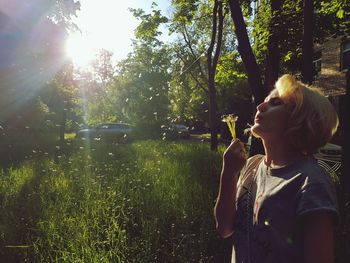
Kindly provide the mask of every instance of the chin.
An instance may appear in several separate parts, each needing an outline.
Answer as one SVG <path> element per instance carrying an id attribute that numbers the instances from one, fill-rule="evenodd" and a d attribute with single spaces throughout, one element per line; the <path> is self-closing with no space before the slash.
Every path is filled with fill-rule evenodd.
<path id="1" fill-rule="evenodd" d="M 257 138 L 261 138 L 261 131 L 259 131 L 259 126 L 256 124 L 254 124 L 251 128 L 251 130 L 250 130 L 253 136 Z"/>

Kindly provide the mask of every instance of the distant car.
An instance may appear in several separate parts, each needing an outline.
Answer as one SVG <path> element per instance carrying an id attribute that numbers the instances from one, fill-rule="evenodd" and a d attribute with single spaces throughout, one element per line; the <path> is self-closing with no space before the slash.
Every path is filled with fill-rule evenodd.
<path id="1" fill-rule="evenodd" d="M 340 170 L 341 172 L 342 151 L 342 147 L 338 145 L 327 143 L 327 144 L 319 149 L 317 153 L 313 154 L 316 159 L 318 163 L 324 170 L 328 172 L 328 173 L 335 182 L 339 180 Z"/>
<path id="2" fill-rule="evenodd" d="M 95 140 L 112 141 L 129 140 L 132 138 L 133 134 L 133 129 L 129 124 L 119 123 L 104 123 L 92 128 L 83 129 L 76 132 L 76 138 L 95 139 Z"/>
<path id="3" fill-rule="evenodd" d="M 179 138 L 183 139 L 187 139 L 190 137 L 190 133 L 188 127 L 183 124 L 171 124 L 167 125 L 163 125 L 162 127 L 163 131 L 163 136 L 164 134 L 165 138 L 173 139 L 177 139 Z"/>

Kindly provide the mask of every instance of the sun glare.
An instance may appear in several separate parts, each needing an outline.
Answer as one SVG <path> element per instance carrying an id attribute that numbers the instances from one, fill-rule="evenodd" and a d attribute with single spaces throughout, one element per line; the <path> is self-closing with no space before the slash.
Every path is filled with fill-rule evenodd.
<path id="1" fill-rule="evenodd" d="M 91 45 L 91 41 L 89 41 L 88 37 L 84 37 L 83 35 L 79 34 L 72 34 L 68 39 L 66 45 L 66 52 L 69 58 L 72 59 L 73 63 L 77 66 L 83 68 L 89 67 L 90 64 L 94 58 L 97 52 L 97 49 Z"/>

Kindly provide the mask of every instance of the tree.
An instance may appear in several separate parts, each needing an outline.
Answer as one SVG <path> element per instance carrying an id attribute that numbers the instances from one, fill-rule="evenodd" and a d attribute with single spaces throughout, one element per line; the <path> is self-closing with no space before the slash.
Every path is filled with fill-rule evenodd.
<path id="1" fill-rule="evenodd" d="M 179 109 L 181 104 L 187 109 L 201 109 L 201 106 L 205 108 L 204 113 L 209 113 L 209 115 L 203 115 L 202 120 L 209 119 L 209 125 L 211 133 L 211 145 L 212 149 L 216 149 L 219 116 L 230 112 L 222 112 L 227 110 L 232 107 L 223 107 L 224 103 L 217 101 L 217 94 L 223 94 L 227 91 L 227 87 L 234 89 L 241 86 L 241 82 L 236 78 L 230 78 L 222 77 L 221 81 L 229 81 L 219 83 L 216 76 L 220 73 L 223 77 L 226 73 L 219 71 L 227 69 L 227 63 L 224 68 L 221 65 L 221 58 L 225 57 L 225 64 L 229 61 L 235 66 L 237 66 L 236 70 L 230 69 L 233 72 L 242 71 L 237 73 L 241 78 L 245 78 L 246 74 L 240 74 L 243 70 L 237 62 L 241 59 L 235 55 L 236 43 L 236 39 L 232 31 L 232 23 L 225 13 L 228 9 L 225 4 L 219 1 L 179 1 L 173 1 L 175 9 L 172 20 L 171 29 L 180 36 L 177 40 L 177 44 L 174 57 L 175 61 L 174 65 L 180 65 L 175 67 L 170 92 L 177 98 L 176 103 L 180 104 L 174 108 Z M 200 117 L 198 113 L 193 112 L 192 116 Z M 207 53 L 207 58 L 205 61 L 202 53 Z M 194 106 L 195 102 L 201 102 L 201 105 Z M 205 97 L 199 99 L 198 94 Z M 222 92 L 218 88 L 226 90 Z M 177 111 L 181 116 L 181 111 Z M 188 120 L 191 124 L 193 120 Z M 233 89 L 232 93 L 236 93 Z"/>
<path id="2" fill-rule="evenodd" d="M 217 108 L 216 95 L 215 80 L 216 70 L 220 54 L 222 42 L 223 28 L 224 17 L 223 10 L 223 5 L 221 1 L 215 0 L 214 3 L 212 18 L 212 34 L 210 44 L 207 51 L 208 77 L 209 103 L 209 113 L 211 137 L 211 150 L 217 150 L 217 143 L 218 145 L 217 136 L 217 131 L 218 127 L 217 122 Z M 215 55 L 213 57 L 213 50 Z M 215 52 L 214 50 L 215 45 Z"/>
<path id="3" fill-rule="evenodd" d="M 67 29 L 74 27 L 70 19 L 79 7 L 79 3 L 72 0 L 64 1 L 53 1 L 35 0 L 28 3 L 21 10 L 21 15 L 18 14 L 18 10 L 13 7 L 18 0 L 10 2 L 5 1 L 0 4 L 0 20 L 3 24 L 0 30 L 1 57 L 2 65 L 0 69 L 1 86 L 2 98 L 6 97 L 6 100 L 0 100 L 0 106 L 6 110 L 1 113 L 0 119 L 4 123 L 17 112 L 22 110 L 24 106 L 32 100 L 36 100 L 37 92 L 47 84 L 66 62 L 64 54 L 64 45 L 67 35 Z M 12 34 L 16 35 L 16 38 L 11 37 Z M 21 2 L 16 4 L 20 6 Z"/>
<path id="4" fill-rule="evenodd" d="M 41 132 L 47 131 L 46 119 L 50 113 L 48 107 L 43 101 L 39 94 L 49 85 L 47 85 L 62 68 L 66 62 L 64 54 L 64 43 L 67 36 L 67 30 L 74 27 L 71 18 L 79 7 L 79 3 L 72 0 L 64 1 L 55 1 L 35 0 L 24 4 L 17 0 L 12 1 L 1 1 L 0 6 L 0 59 L 1 63 L 0 72 L 1 89 L 0 104 L 1 110 L 0 121 L 9 137 L 1 139 L 1 148 L 11 147 L 13 160 L 19 160 L 40 145 L 47 148 L 48 144 Z M 11 143 L 10 135 L 16 138 L 16 147 Z M 14 7 L 21 6 L 20 10 Z"/>
<path id="5" fill-rule="evenodd" d="M 126 120 L 136 126 L 136 130 L 141 131 L 139 136 L 143 136 L 160 137 L 161 125 L 165 123 L 168 115 L 169 106 L 168 95 L 168 84 L 170 80 L 169 68 L 170 64 L 169 52 L 166 45 L 159 41 L 158 37 L 161 33 L 158 26 L 168 21 L 166 17 L 162 16 L 160 10 L 156 10 L 156 5 L 152 5 L 153 10 L 151 14 L 146 14 L 142 9 L 131 9 L 133 15 L 141 21 L 135 32 L 136 39 L 133 44 L 134 49 L 125 60 L 121 61 L 118 65 L 117 75 L 112 83 L 111 88 L 116 96 L 115 98 L 118 103 L 115 108 L 119 118 Z"/>
<path id="6" fill-rule="evenodd" d="M 302 56 L 301 71 L 302 79 L 304 83 L 310 84 L 314 81 L 313 58 L 313 39 L 314 41 L 313 34 L 314 30 L 313 29 L 314 21 L 313 17 L 314 9 L 314 0 L 304 0 L 303 17 L 304 18 L 303 25 L 304 31 L 303 29 L 302 48 Z"/>
<path id="7" fill-rule="evenodd" d="M 259 68 L 252 50 L 242 12 L 241 8 L 238 1 L 234 0 L 230 0 L 229 5 L 231 12 L 231 16 L 235 26 L 235 32 L 237 37 L 238 45 L 238 50 L 244 64 L 247 73 L 249 86 L 251 87 L 255 105 L 259 104 L 263 101 L 267 94 L 267 92 L 263 85 L 260 70 Z"/>
<path id="8" fill-rule="evenodd" d="M 81 98 L 80 102 L 82 111 L 80 113 L 84 119 L 84 124 L 93 125 L 103 122 L 112 122 L 117 121 L 118 117 L 115 111 L 115 99 L 111 86 L 114 80 L 116 72 L 116 67 L 112 62 L 113 53 L 103 49 L 96 54 L 95 58 L 91 63 L 91 68 L 85 69 L 75 69 L 75 76 L 81 92 Z"/>
<path id="9" fill-rule="evenodd" d="M 197 130 L 203 131 L 209 126 L 209 105 L 207 67 L 207 61 L 204 55 L 207 53 L 208 39 L 210 39 L 211 17 L 212 9 L 207 2 L 177 0 L 172 2 L 174 10 L 169 28 L 171 33 L 176 33 L 177 37 L 172 46 L 172 75 L 169 92 L 172 108 L 172 119 L 190 124 Z"/>
<path id="10" fill-rule="evenodd" d="M 278 24 L 281 17 L 281 8 L 283 4 L 283 1 L 277 0 L 271 0 L 270 4 L 271 12 L 271 18 L 269 22 L 269 33 L 267 45 L 266 71 L 265 74 L 265 85 L 267 91 L 272 90 L 274 85 L 278 78 L 280 70 L 280 32 Z"/>
<path id="11" fill-rule="evenodd" d="M 92 62 L 92 71 L 94 75 L 94 78 L 98 84 L 99 82 L 102 88 L 106 86 L 108 82 L 109 82 L 114 78 L 116 71 L 115 67 L 113 64 L 112 58 L 113 56 L 113 52 L 103 49 L 97 53 L 96 57 Z"/>

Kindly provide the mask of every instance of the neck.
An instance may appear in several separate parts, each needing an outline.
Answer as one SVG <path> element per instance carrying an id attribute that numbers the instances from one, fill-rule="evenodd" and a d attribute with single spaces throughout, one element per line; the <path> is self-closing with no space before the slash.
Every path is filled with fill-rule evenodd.
<path id="1" fill-rule="evenodd" d="M 276 167 L 275 168 L 287 165 L 295 161 L 303 156 L 304 156 L 301 152 L 296 149 L 289 144 L 288 140 L 282 139 L 284 138 L 278 139 L 274 138 L 273 140 L 263 140 L 263 143 L 265 151 L 266 157 L 265 155 L 265 160 L 267 165 L 272 168 Z"/>

